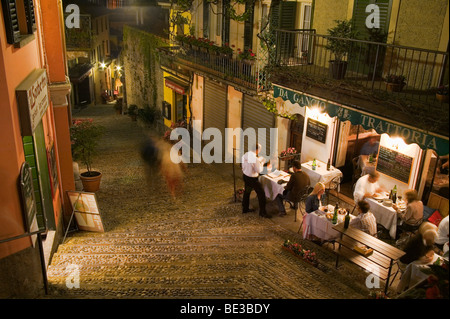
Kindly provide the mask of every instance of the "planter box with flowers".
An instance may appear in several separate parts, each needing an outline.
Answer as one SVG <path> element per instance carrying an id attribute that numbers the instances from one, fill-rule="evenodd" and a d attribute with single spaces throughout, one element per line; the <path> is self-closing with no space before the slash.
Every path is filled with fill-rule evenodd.
<path id="1" fill-rule="evenodd" d="M 170 129 L 166 130 L 163 137 L 164 140 L 171 143 L 174 143 L 179 142 L 170 139 L 171 132 L 176 128 L 187 128 L 187 122 L 184 120 L 180 120 L 180 121 L 172 123 Z"/>
<path id="2" fill-rule="evenodd" d="M 300 259 L 316 267 L 318 267 L 319 263 L 316 256 L 316 253 L 308 249 L 308 250 L 304 249 L 301 245 L 297 243 L 293 243 L 288 240 L 287 240 L 283 243 L 282 248 L 287 251 L 288 251 Z"/>
<path id="3" fill-rule="evenodd" d="M 289 147 L 288 149 L 284 150 L 280 153 L 279 159 L 282 160 L 286 160 L 284 161 L 295 159 L 293 158 L 297 155 L 300 155 L 294 147 Z"/>
<path id="4" fill-rule="evenodd" d="M 438 88 L 436 92 L 436 99 L 441 102 L 448 102 L 449 100 L 449 85 L 443 85 L 439 87 Z"/>
<path id="5" fill-rule="evenodd" d="M 239 188 L 241 189 L 236 190 L 235 196 L 236 200 L 242 202 L 243 200 L 243 198 L 245 190 L 243 188 Z"/>
<path id="6" fill-rule="evenodd" d="M 237 49 L 238 53 L 237 57 L 238 59 L 239 60 L 246 64 L 253 65 L 255 64 L 256 59 L 256 55 L 251 49 L 247 49 L 242 51 L 239 49 L 238 50 Z"/>
<path id="7" fill-rule="evenodd" d="M 401 92 L 403 88 L 406 84 L 405 80 L 406 80 L 405 76 L 401 75 L 397 75 L 389 74 L 386 78 L 386 82 L 385 80 L 387 91 L 390 92 Z"/>

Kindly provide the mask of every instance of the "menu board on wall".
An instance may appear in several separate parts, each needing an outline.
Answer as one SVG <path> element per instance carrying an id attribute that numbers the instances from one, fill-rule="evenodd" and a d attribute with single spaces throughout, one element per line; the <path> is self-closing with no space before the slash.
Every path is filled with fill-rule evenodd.
<path id="1" fill-rule="evenodd" d="M 326 140 L 327 131 L 328 125 L 315 120 L 310 118 L 309 117 L 307 121 L 306 136 L 325 144 Z"/>
<path id="2" fill-rule="evenodd" d="M 400 181 L 404 183 L 408 184 L 411 172 L 413 162 L 413 158 L 382 146 L 380 146 L 378 157 L 376 170 L 382 173 Z"/>

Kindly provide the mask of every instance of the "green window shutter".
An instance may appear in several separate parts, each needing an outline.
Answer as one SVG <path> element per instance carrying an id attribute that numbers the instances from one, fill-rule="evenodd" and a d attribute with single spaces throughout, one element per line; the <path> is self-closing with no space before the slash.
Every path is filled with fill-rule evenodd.
<path id="1" fill-rule="evenodd" d="M 281 2 L 281 9 L 280 13 L 279 22 L 280 29 L 287 30 L 294 30 L 295 28 L 296 17 L 297 7 L 297 2 L 290 1 L 288 2 Z"/>
<path id="2" fill-rule="evenodd" d="M 37 212 L 37 216 L 36 216 L 39 228 L 40 229 L 45 229 L 45 224 L 44 215 L 42 205 L 42 199 L 41 195 L 39 177 L 38 178 L 36 159 L 34 144 L 32 136 L 23 136 L 23 143 L 25 158 L 26 161 L 30 166 L 32 173 L 34 192 L 36 202 Z"/>
<path id="3" fill-rule="evenodd" d="M 245 6 L 245 10 L 246 12 L 250 12 L 250 16 L 249 17 L 244 23 L 244 49 L 252 49 L 253 32 L 254 12 L 254 5 L 253 1 L 250 0 L 246 2 Z"/>
<path id="4" fill-rule="evenodd" d="M 378 5 L 380 14 L 380 29 L 386 33 L 389 27 L 390 16 L 391 6 L 392 0 L 355 0 L 355 3 L 353 13 L 353 24 L 354 28 L 358 31 L 358 38 L 364 40 L 373 40 L 375 39 L 370 39 L 370 35 L 366 26 L 366 19 L 369 13 L 365 13 L 366 7 L 370 4 L 374 4 Z"/>
<path id="5" fill-rule="evenodd" d="M 19 42 L 20 38 L 19 22 L 17 13 L 16 0 L 1 0 L 2 5 L 3 13 L 7 41 L 9 44 L 13 44 Z"/>

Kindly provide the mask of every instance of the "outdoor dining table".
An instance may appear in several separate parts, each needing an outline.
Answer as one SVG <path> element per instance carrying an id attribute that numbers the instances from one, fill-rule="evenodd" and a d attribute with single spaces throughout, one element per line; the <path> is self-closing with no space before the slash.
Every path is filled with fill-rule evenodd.
<path id="1" fill-rule="evenodd" d="M 359 160 L 359 162 L 358 162 L 361 169 L 361 176 L 363 176 L 367 174 L 372 173 L 375 171 L 376 167 L 376 161 L 370 162 L 369 161 L 369 155 L 360 155 Z"/>
<path id="2" fill-rule="evenodd" d="M 317 166 L 315 170 L 312 169 L 312 161 L 307 162 L 301 164 L 302 169 L 309 177 L 311 186 L 314 187 L 318 182 L 322 182 L 326 186 L 335 178 L 339 176 L 342 178 L 343 174 L 340 170 L 332 166 L 331 165 L 330 170 L 327 170 L 327 164 L 323 162 L 316 160 Z"/>
<path id="3" fill-rule="evenodd" d="M 434 253 L 432 260 L 426 263 L 418 260 L 414 261 L 407 265 L 407 266 L 401 277 L 400 281 L 397 287 L 397 292 L 401 292 L 408 288 L 413 286 L 423 280 L 430 276 L 422 271 L 429 268 L 428 266 L 435 263 L 439 259 L 444 259 L 443 257 L 438 255 L 439 254 Z"/>
<path id="4" fill-rule="evenodd" d="M 276 170 L 268 174 L 260 175 L 259 180 L 263 187 L 266 197 L 274 201 L 278 194 L 283 194 L 284 188 L 287 184 L 290 178 L 290 174 L 280 170 Z M 278 184 L 281 179 L 285 182 L 282 184 Z"/>
<path id="5" fill-rule="evenodd" d="M 326 217 L 326 212 L 319 210 L 306 214 L 303 218 L 303 227 L 302 225 L 304 239 L 309 239 L 314 236 L 324 241 L 332 241 L 336 239 L 340 236 L 340 233 L 333 229 L 334 224 L 332 224 L 331 220 Z M 345 215 L 338 214 L 338 224 L 344 222 Z M 328 212 L 333 214 L 334 210 L 334 205 L 328 205 Z M 351 219 L 355 218 L 355 216 L 351 215 L 350 216 Z"/>
<path id="6" fill-rule="evenodd" d="M 384 205 L 381 201 L 373 198 L 366 198 L 366 200 L 370 206 L 370 212 L 375 216 L 377 224 L 379 224 L 386 228 L 389 232 L 390 237 L 395 239 L 396 235 L 397 227 L 398 220 L 397 213 L 393 207 Z M 399 202 L 398 205 L 405 204 Z"/>

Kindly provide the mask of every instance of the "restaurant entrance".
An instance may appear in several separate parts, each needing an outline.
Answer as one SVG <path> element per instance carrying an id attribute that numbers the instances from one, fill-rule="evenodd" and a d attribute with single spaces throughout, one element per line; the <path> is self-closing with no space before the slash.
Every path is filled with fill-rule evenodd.
<path id="1" fill-rule="evenodd" d="M 364 173 L 368 173 L 372 167 L 369 165 L 365 165 L 370 155 L 372 155 L 375 159 L 377 156 L 381 136 L 374 129 L 366 129 L 361 125 L 353 125 L 349 121 L 345 122 L 341 122 L 340 129 L 338 150 L 337 155 L 336 166 L 342 171 L 344 176 L 341 185 L 341 193 L 353 199 L 353 186 L 364 171 Z"/>

